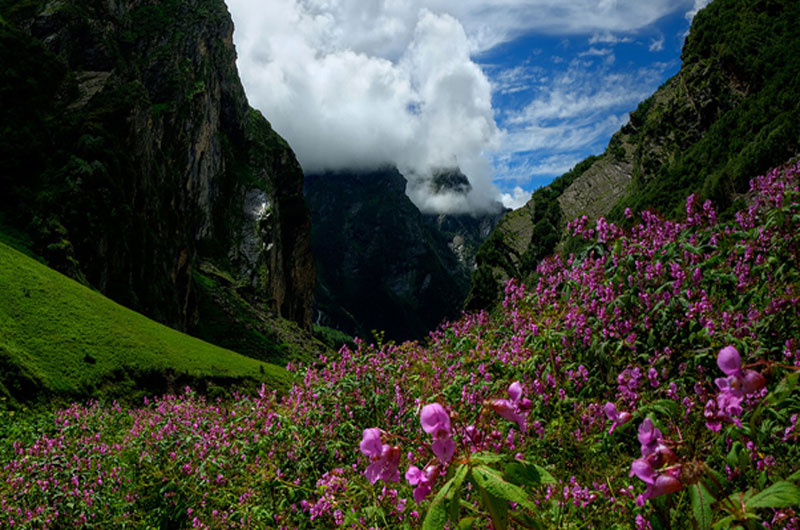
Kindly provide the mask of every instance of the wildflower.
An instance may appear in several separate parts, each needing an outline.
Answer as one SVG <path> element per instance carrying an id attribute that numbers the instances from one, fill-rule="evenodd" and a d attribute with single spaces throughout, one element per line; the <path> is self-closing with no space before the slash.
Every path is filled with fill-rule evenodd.
<path id="1" fill-rule="evenodd" d="M 520 383 L 516 381 L 509 386 L 508 391 L 510 399 L 494 399 L 489 402 L 492 410 L 507 420 L 516 422 L 521 431 L 525 431 L 526 425 L 526 421 L 523 413 L 530 411 L 532 404 L 530 400 L 522 397 L 523 390 Z"/>
<path id="2" fill-rule="evenodd" d="M 400 457 L 400 451 L 399 447 L 386 444 L 382 444 L 380 429 L 376 428 L 368 428 L 363 431 L 362 440 L 360 444 L 360 449 L 362 453 L 370 458 L 371 463 L 366 469 L 364 474 L 373 485 L 379 478 L 385 482 L 392 482 L 399 481 L 400 477 L 398 469 Z"/>
<path id="3" fill-rule="evenodd" d="M 413 494 L 415 501 L 419 504 L 430 494 L 432 485 L 438 475 L 439 466 L 431 465 L 427 466 L 423 471 L 412 464 L 405 473 L 405 477 L 411 486 L 417 486 L 414 490 Z"/>
<path id="4" fill-rule="evenodd" d="M 646 484 L 646 490 L 644 494 L 637 497 L 636 502 L 641 507 L 647 499 L 680 490 L 684 484 L 680 481 L 681 465 L 673 465 L 678 459 L 674 453 L 664 442 L 661 431 L 654 426 L 650 418 L 646 418 L 639 427 L 638 434 L 638 439 L 641 445 L 641 451 L 642 457 L 633 461 L 629 476 L 636 476 Z"/>
<path id="5" fill-rule="evenodd" d="M 741 370 L 741 358 L 735 347 L 727 346 L 718 353 L 717 364 L 726 377 L 716 378 L 715 383 L 720 391 L 716 396 L 708 400 L 705 406 L 704 413 L 707 427 L 715 432 L 720 431 L 722 422 L 733 423 L 738 426 L 742 426 L 739 417 L 743 411 L 741 404 L 745 395 L 758 391 L 765 386 L 765 379 L 761 374 L 753 370 Z"/>
<path id="6" fill-rule="evenodd" d="M 646 490 L 644 494 L 640 494 L 636 499 L 636 505 L 642 506 L 645 500 L 662 495 L 679 491 L 683 485 L 680 479 L 680 466 L 675 466 L 666 469 L 661 472 L 657 472 L 649 462 L 647 458 L 642 458 L 634 461 L 632 465 L 631 476 L 635 475 L 646 484 Z"/>
<path id="7" fill-rule="evenodd" d="M 631 413 L 623 411 L 624 412 L 619 412 L 614 404 L 610 402 L 607 402 L 604 409 L 607 418 L 613 422 L 608 432 L 610 435 L 616 427 L 628 423 L 632 418 Z"/>
<path id="8" fill-rule="evenodd" d="M 446 464 L 453 456 L 455 452 L 455 444 L 451 437 L 452 435 L 449 415 L 439 403 L 433 403 L 423 407 L 421 411 L 420 418 L 423 429 L 434 437 L 434 441 L 431 446 L 432 450 L 442 464 Z"/>
<path id="9" fill-rule="evenodd" d="M 763 376 L 759 373 L 753 370 L 741 371 L 741 359 L 739 354 L 735 347 L 731 346 L 727 346 L 718 353 L 717 363 L 719 367 L 727 377 L 715 379 L 715 383 L 721 391 L 731 393 L 735 395 L 748 394 L 755 392 L 764 387 L 766 382 Z"/>

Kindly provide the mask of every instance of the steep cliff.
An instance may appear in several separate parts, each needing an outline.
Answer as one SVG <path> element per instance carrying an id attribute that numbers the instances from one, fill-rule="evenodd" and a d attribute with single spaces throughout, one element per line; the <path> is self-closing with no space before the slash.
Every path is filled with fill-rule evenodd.
<path id="1" fill-rule="evenodd" d="M 438 326 L 444 319 L 457 317 L 468 290 L 474 253 L 499 216 L 472 217 L 468 215 L 450 216 L 423 215 L 406 195 L 406 180 L 395 168 L 371 171 L 344 171 L 307 176 L 305 189 L 312 219 L 312 243 L 316 259 L 319 280 L 316 292 L 316 322 L 370 339 L 372 330 L 384 331 L 389 339 L 401 340 L 421 337 Z M 435 182 L 451 191 L 461 187 L 467 192 L 469 183 L 460 171 L 441 172 Z"/>
<path id="2" fill-rule="evenodd" d="M 680 214 L 683 199 L 692 192 L 713 200 L 723 215 L 741 205 L 741 194 L 746 190 L 749 179 L 800 154 L 800 38 L 794 26 L 800 17 L 800 3 L 790 0 L 715 0 L 696 15 L 682 52 L 682 68 L 631 114 L 629 123 L 613 136 L 604 154 L 586 160 L 548 186 L 536 191 L 524 207 L 506 216 L 480 250 L 468 306 L 473 308 L 490 306 L 498 299 L 502 282 L 511 276 L 524 278 L 531 274 L 539 260 L 565 242 L 564 226 L 571 219 L 584 215 L 594 219 L 603 216 L 622 222 L 624 209 L 655 209 L 670 217 Z"/>
<path id="3" fill-rule="evenodd" d="M 5 72 L 0 83 L 0 201 L 1 223 L 27 234 L 34 252 L 53 267 L 92 286 L 122 304 L 181 330 L 203 331 L 210 313 L 200 311 L 204 285 L 199 263 L 207 263 L 226 273 L 255 313 L 267 310 L 310 329 L 314 268 L 310 245 L 310 222 L 302 194 L 303 174 L 291 150 L 260 113 L 249 107 L 236 70 L 232 22 L 223 0 L 113 0 L 11 1 L 0 1 L 0 55 Z M 232 332 L 243 323 L 235 317 Z"/>

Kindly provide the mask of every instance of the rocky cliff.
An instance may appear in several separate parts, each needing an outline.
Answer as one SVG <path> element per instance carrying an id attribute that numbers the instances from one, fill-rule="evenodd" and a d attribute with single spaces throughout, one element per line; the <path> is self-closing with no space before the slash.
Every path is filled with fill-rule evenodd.
<path id="1" fill-rule="evenodd" d="M 256 311 L 264 309 L 310 328 L 314 269 L 310 243 L 310 221 L 302 194 L 303 174 L 290 148 L 271 128 L 265 117 L 249 107 L 235 67 L 236 55 L 232 40 L 233 25 L 223 0 L 66 0 L 13 2 L 0 1 L 0 54 L 5 72 L 0 83 L 0 175 L 2 224 L 25 233 L 34 252 L 56 268 L 84 281 L 121 303 L 182 330 L 202 330 L 209 313 L 200 311 L 205 275 L 212 269 L 228 280 Z"/>
<path id="2" fill-rule="evenodd" d="M 312 219 L 312 244 L 317 261 L 316 322 L 370 339 L 372 330 L 385 331 L 386 338 L 400 340 L 422 337 L 446 319 L 458 316 L 469 287 L 469 278 L 477 248 L 501 215 L 475 217 L 468 215 L 423 215 L 406 195 L 406 180 L 394 167 L 371 171 L 342 171 L 307 176 L 305 189 Z M 442 189 L 468 191 L 469 183 L 460 170 L 441 171 L 433 182 Z"/>
<path id="3" fill-rule="evenodd" d="M 594 219 L 603 216 L 622 222 L 624 209 L 654 209 L 668 216 L 679 216 L 686 196 L 693 192 L 713 200 L 723 215 L 741 205 L 741 194 L 747 189 L 748 179 L 800 154 L 800 39 L 794 25 L 800 14 L 800 3 L 790 0 L 715 0 L 696 15 L 682 52 L 682 68 L 631 114 L 628 124 L 613 136 L 605 153 L 588 159 L 547 187 L 535 191 L 530 201 L 522 208 L 506 216 L 480 250 L 468 307 L 485 307 L 497 302 L 503 281 L 512 276 L 524 278 L 531 274 L 539 260 L 565 242 L 563 228 L 570 219 L 584 215 Z"/>

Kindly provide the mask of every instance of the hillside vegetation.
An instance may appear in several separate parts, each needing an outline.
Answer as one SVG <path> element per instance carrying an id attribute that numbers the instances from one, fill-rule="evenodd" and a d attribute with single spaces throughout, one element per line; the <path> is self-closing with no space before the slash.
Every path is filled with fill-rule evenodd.
<path id="1" fill-rule="evenodd" d="M 239 355 L 168 328 L 111 301 L 103 296 L 5 245 L 0 243 L 0 386 L 0 396 L 16 402 L 57 397 L 63 398 L 88 396 L 129 398 L 147 393 L 174 391 L 184 384 L 193 384 L 209 390 L 216 385 L 255 384 L 262 382 L 273 388 L 283 388 L 287 383 L 286 372 L 282 368 Z"/>
<path id="2" fill-rule="evenodd" d="M 800 503 L 800 391 L 800 165 L 753 179 L 746 207 L 730 220 L 720 221 L 712 204 L 689 196 L 681 221 L 669 221 L 651 212 L 629 213 L 631 229 L 579 217 L 568 228 L 586 246 L 578 256 L 544 258 L 528 286 L 514 279 L 506 284 L 504 301 L 496 311 L 471 314 L 432 333 L 426 343 L 357 345 L 307 367 L 291 366 L 295 382 L 284 397 L 265 390 L 214 404 L 190 390 L 126 410 L 114 405 L 91 403 L 14 423 L 0 422 L 0 520 L 21 528 L 95 527 L 226 528 L 447 528 L 627 528 L 798 528 Z"/>
<path id="3" fill-rule="evenodd" d="M 626 207 L 637 211 L 652 208 L 673 219 L 682 214 L 683 198 L 692 193 L 713 200 L 723 218 L 744 206 L 741 200 L 751 177 L 800 155 L 800 35 L 795 27 L 800 15 L 800 3 L 793 0 L 715 0 L 696 15 L 684 46 L 680 71 L 633 111 L 627 124 L 613 136 L 605 153 L 586 160 L 548 186 L 534 192 L 529 204 L 505 217 L 478 254 L 479 269 L 474 273 L 470 307 L 485 307 L 499 301 L 503 283 L 510 277 L 526 278 L 540 261 L 566 239 L 565 223 L 584 214 L 593 219 L 602 216 L 623 224 Z"/>

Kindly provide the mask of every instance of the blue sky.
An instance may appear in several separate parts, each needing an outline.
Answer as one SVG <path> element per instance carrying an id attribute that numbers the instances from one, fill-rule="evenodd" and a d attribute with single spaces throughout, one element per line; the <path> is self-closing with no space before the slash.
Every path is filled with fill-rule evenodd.
<path id="1" fill-rule="evenodd" d="M 618 34 L 606 32 L 576 35 L 557 35 L 529 34 L 499 45 L 474 57 L 491 80 L 495 120 L 503 135 L 501 147 L 491 154 L 494 182 L 502 192 L 513 197 L 515 187 L 519 196 L 528 196 L 533 189 L 547 184 L 588 156 L 604 152 L 612 134 L 625 124 L 631 111 L 679 69 L 681 49 L 689 23 L 683 11 L 676 11 L 635 32 Z"/>
<path id="2" fill-rule="evenodd" d="M 536 188 L 547 183 L 589 155 L 600 153 L 638 104 L 679 69 L 681 48 L 693 14 L 709 0 L 227 0 L 234 20 L 239 69 L 250 101 L 291 144 L 306 172 L 396 165 L 408 180 L 408 195 L 425 212 L 475 212 L 491 209 L 501 199 L 507 206 L 520 207 Z M 428 183 L 436 169 L 457 166 L 468 176 L 474 188 L 470 196 L 434 195 Z"/>

